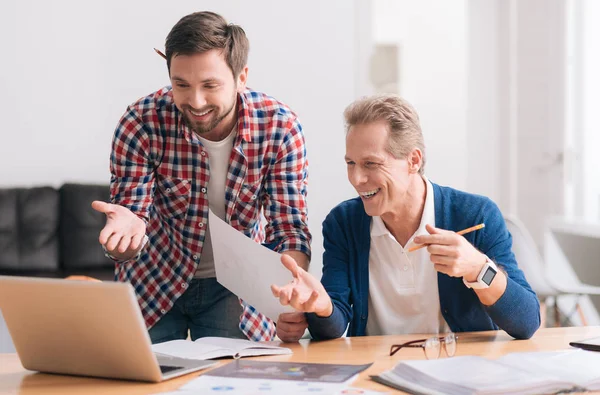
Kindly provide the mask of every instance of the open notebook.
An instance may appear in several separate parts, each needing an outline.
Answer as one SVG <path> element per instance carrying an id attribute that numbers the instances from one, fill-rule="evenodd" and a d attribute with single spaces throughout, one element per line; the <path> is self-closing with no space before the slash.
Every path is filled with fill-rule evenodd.
<path id="1" fill-rule="evenodd" d="M 158 354 L 183 358 L 204 360 L 223 357 L 232 357 L 236 359 L 242 357 L 266 355 L 271 355 L 292 354 L 290 349 L 268 344 L 239 339 L 234 339 L 219 337 L 203 337 L 194 341 L 184 340 L 175 340 L 152 345 L 152 350 Z"/>
<path id="2" fill-rule="evenodd" d="M 419 394 L 533 394 L 569 391 L 600 390 L 600 353 L 581 350 L 566 350 L 568 351 L 512 353 L 495 360 L 474 356 L 464 356 L 434 360 L 402 361 L 392 369 L 377 376 L 371 376 L 373 380 L 401 390 Z"/>

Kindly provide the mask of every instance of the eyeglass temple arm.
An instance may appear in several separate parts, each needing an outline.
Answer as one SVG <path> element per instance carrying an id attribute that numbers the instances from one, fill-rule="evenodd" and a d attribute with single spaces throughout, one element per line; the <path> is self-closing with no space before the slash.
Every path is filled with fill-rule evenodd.
<path id="1" fill-rule="evenodd" d="M 409 341 L 399 345 L 395 345 L 402 348 L 405 347 L 422 347 L 422 345 L 416 345 L 416 343 L 424 342 L 428 339 L 418 339 L 420 340 L 415 340 Z"/>
<path id="2" fill-rule="evenodd" d="M 417 344 L 415 343 L 424 342 L 428 340 L 426 339 L 418 339 L 420 340 L 415 340 L 411 341 L 398 345 L 392 345 L 390 351 L 390 356 L 394 355 L 397 352 L 402 348 L 408 348 L 406 347 L 415 348 L 423 348 L 425 344 Z M 445 337 L 439 337 L 439 341 L 442 343 L 445 343 Z M 458 336 L 456 334 L 455 336 L 455 340 L 458 340 Z"/>
<path id="3" fill-rule="evenodd" d="M 425 344 L 415 344 L 417 343 L 426 341 L 426 339 L 418 339 L 420 340 L 415 340 L 407 342 L 402 344 L 396 345 L 392 345 L 390 351 L 390 356 L 394 355 L 397 352 L 402 348 L 423 348 Z"/>

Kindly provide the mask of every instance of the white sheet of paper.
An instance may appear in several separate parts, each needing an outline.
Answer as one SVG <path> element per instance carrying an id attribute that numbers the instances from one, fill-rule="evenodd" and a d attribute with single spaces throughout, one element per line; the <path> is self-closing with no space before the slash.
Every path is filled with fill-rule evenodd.
<path id="1" fill-rule="evenodd" d="M 246 379 L 226 377 L 206 376 L 202 375 L 185 384 L 177 391 L 160 393 L 154 395 L 185 395 L 208 394 L 246 395 L 269 394 L 309 394 L 332 395 L 383 395 L 388 393 L 358 388 L 352 388 L 343 383 L 329 383 L 298 381 L 271 380 L 255 379 Z"/>
<path id="2" fill-rule="evenodd" d="M 250 395 L 266 393 L 275 394 L 312 394 L 316 393 L 333 395 L 338 394 L 347 386 L 343 383 L 327 383 L 296 381 L 273 380 L 261 379 L 247 379 L 226 377 L 204 376 L 200 376 L 181 387 L 179 391 L 192 391 L 196 394 L 223 393 L 239 395 Z"/>
<path id="3" fill-rule="evenodd" d="M 281 286 L 290 282 L 293 278 L 292 274 L 282 265 L 279 254 L 255 242 L 232 227 L 209 210 L 209 222 L 217 281 L 229 290 L 269 318 L 276 322 L 280 313 L 295 311 L 289 306 L 282 306 L 272 293 L 270 287 L 272 283 Z"/>

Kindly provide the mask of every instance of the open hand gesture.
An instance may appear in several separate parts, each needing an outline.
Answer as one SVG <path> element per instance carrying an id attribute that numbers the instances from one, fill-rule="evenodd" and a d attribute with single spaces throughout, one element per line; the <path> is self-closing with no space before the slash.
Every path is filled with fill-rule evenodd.
<path id="1" fill-rule="evenodd" d="M 331 315 L 333 308 L 331 300 L 320 281 L 299 266 L 293 258 L 287 255 L 281 255 L 281 262 L 292 274 L 294 278 L 291 282 L 283 286 L 271 285 L 272 294 L 279 299 L 282 305 L 289 305 L 299 312 L 313 312 L 322 317 L 327 317 Z"/>
<path id="2" fill-rule="evenodd" d="M 104 213 L 107 217 L 106 224 L 100 233 L 99 241 L 111 255 L 118 259 L 124 260 L 129 259 L 136 255 L 142 247 L 142 241 L 146 231 L 146 227 L 145 222 L 127 208 L 119 205 L 95 200 L 92 204 L 92 208 L 97 211 Z"/>

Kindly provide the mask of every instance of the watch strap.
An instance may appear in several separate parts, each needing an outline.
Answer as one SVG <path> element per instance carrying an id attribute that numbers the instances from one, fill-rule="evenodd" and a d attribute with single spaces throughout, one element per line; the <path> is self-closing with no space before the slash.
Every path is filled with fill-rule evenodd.
<path id="1" fill-rule="evenodd" d="M 498 271 L 498 269 L 496 265 L 490 258 L 485 255 L 486 261 L 480 272 L 477 277 L 477 280 L 474 282 L 468 282 L 463 276 L 463 282 L 466 287 L 473 289 L 483 289 L 488 288 L 495 277 Z M 493 275 L 488 284 L 483 279 L 486 274 L 490 268 L 493 272 Z"/>

